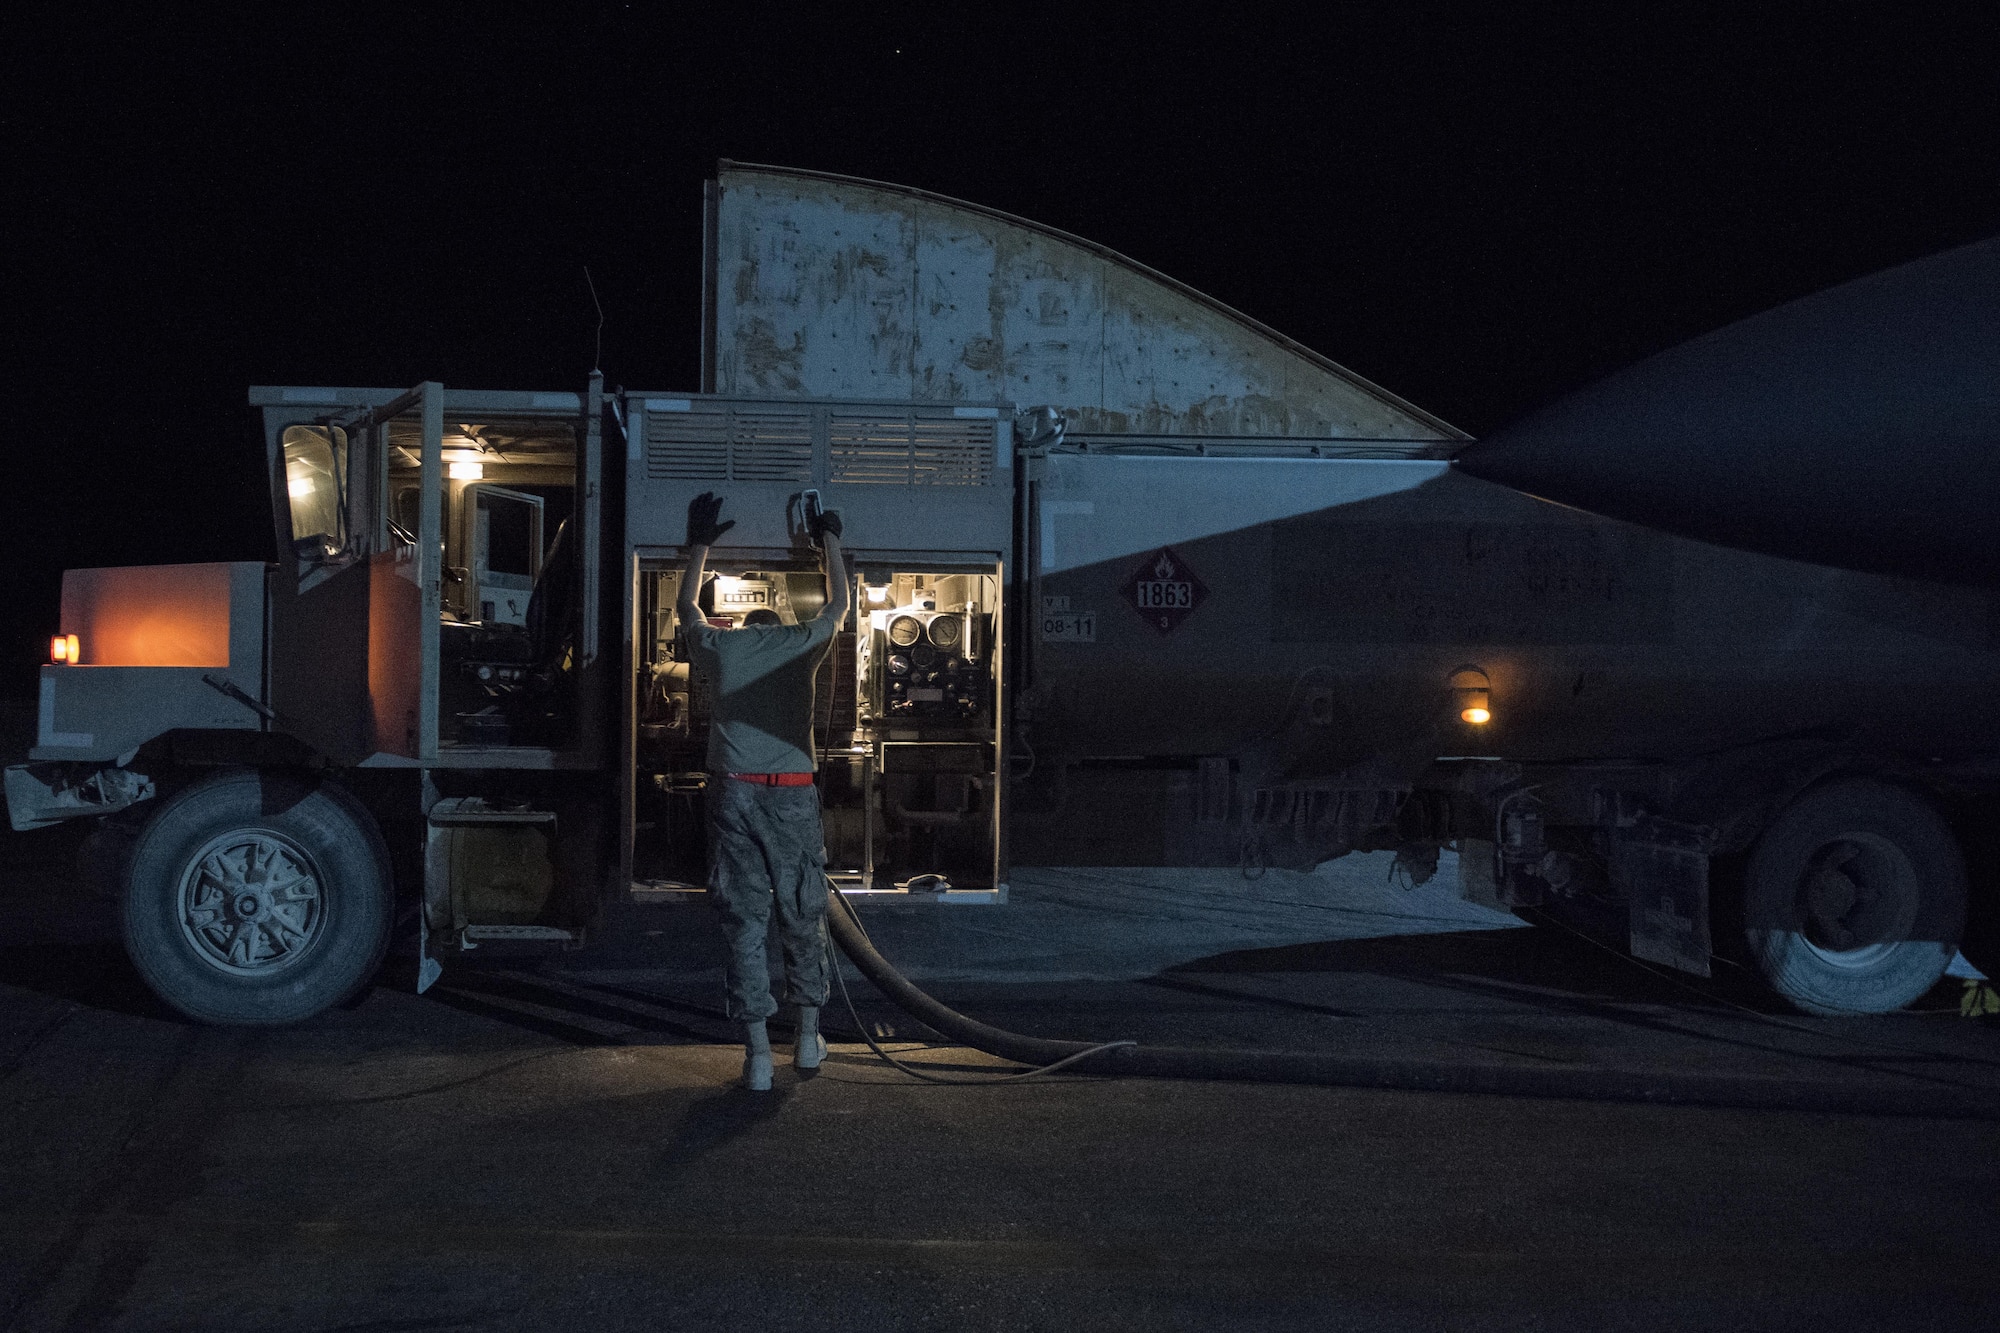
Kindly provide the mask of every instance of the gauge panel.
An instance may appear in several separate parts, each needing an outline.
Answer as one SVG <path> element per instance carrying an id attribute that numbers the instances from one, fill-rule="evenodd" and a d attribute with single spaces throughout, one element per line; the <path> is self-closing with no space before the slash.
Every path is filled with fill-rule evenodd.
<path id="1" fill-rule="evenodd" d="M 982 716 L 990 690 L 989 670 L 977 648 L 983 639 L 964 611 L 892 610 L 876 621 L 876 715 L 964 723 Z"/>

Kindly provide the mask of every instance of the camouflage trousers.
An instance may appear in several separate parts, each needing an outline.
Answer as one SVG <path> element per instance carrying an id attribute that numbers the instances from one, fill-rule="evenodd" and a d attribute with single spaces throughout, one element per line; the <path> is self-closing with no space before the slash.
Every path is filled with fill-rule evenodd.
<path id="1" fill-rule="evenodd" d="M 823 874 L 824 848 L 817 787 L 770 787 L 719 776 L 708 788 L 711 900 L 720 917 L 729 952 L 725 973 L 727 1013 L 735 1020 L 765 1019 L 777 1011 L 771 991 L 767 938 L 774 903 L 783 958 L 786 1004 L 818 1007 L 828 998 L 825 922 L 829 891 Z"/>

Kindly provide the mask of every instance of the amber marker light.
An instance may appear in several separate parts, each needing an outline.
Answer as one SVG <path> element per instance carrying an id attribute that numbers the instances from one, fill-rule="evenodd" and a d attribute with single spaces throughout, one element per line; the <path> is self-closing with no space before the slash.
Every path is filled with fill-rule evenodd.
<path id="1" fill-rule="evenodd" d="M 1477 667 L 1468 665 L 1455 669 L 1450 678 L 1450 685 L 1462 722 L 1477 726 L 1489 724 L 1492 718 L 1489 679 L 1484 671 Z"/>
<path id="2" fill-rule="evenodd" d="M 77 664 L 80 660 L 80 644 L 77 634 L 53 636 L 51 642 L 51 662 L 58 664 Z"/>

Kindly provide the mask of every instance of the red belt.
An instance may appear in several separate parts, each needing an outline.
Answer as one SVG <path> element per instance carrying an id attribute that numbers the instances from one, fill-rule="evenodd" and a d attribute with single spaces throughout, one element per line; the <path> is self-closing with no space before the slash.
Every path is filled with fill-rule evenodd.
<path id="1" fill-rule="evenodd" d="M 726 774 L 731 779 L 760 785 L 782 787 L 801 787 L 813 785 L 816 776 L 812 773 L 732 773 Z"/>

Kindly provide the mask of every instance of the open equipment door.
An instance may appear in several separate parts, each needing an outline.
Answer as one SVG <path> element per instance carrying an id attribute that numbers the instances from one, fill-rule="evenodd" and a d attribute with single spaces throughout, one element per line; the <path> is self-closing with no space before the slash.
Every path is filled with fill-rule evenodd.
<path id="1" fill-rule="evenodd" d="M 378 404 L 355 403 L 356 391 L 286 389 L 258 394 L 264 410 L 280 561 L 272 587 L 269 650 L 271 697 L 277 725 L 336 764 L 354 765 L 377 755 L 392 763 L 433 757 L 437 748 L 438 629 L 443 543 L 442 475 L 443 387 L 429 381 Z M 389 502 L 392 471 L 401 479 L 417 473 L 414 527 L 398 521 Z"/>

